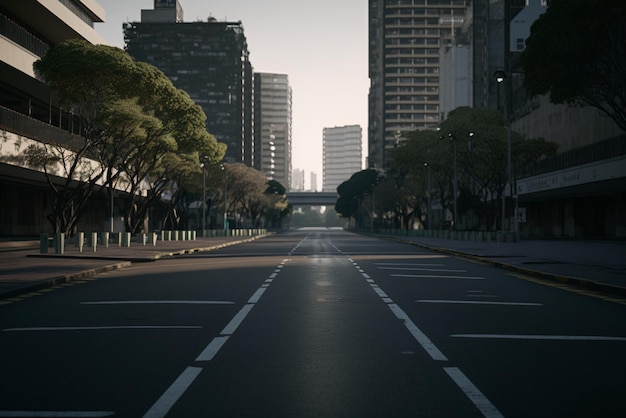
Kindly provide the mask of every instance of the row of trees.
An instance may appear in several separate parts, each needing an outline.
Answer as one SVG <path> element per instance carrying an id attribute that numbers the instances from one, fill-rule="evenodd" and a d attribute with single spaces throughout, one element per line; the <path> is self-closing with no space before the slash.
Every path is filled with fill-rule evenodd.
<path id="1" fill-rule="evenodd" d="M 413 221 L 424 222 L 429 218 L 424 216 L 429 195 L 444 212 L 449 212 L 454 200 L 453 183 L 454 145 L 449 139 L 456 141 L 458 164 L 458 188 L 456 196 L 458 217 L 469 219 L 463 226 L 470 228 L 495 228 L 500 217 L 499 203 L 507 183 L 505 125 L 502 116 L 493 111 L 461 108 L 449 113 L 447 120 L 441 123 L 440 131 L 419 131 L 406 134 L 407 142 L 393 153 L 393 167 L 385 173 L 369 170 L 356 174 L 339 188 L 340 197 L 336 206 L 341 216 L 359 219 L 375 210 L 385 214 L 399 227 L 406 227 Z M 533 24 L 521 58 L 524 76 L 524 86 L 530 95 L 548 95 L 551 103 L 595 107 L 626 131 L 626 3 L 622 0 L 551 0 L 547 9 Z M 511 136 L 513 168 L 531 163 L 544 156 L 554 155 L 557 146 L 541 139 L 525 139 L 512 131 Z M 430 170 L 432 190 L 428 191 L 427 178 Z M 425 225 L 430 229 L 438 225 Z"/>
<path id="2" fill-rule="evenodd" d="M 393 166 L 385 172 L 369 169 L 357 173 L 338 187 L 339 198 L 335 210 L 343 216 L 357 219 L 386 218 L 392 227 L 407 229 L 418 223 L 427 228 L 443 227 L 444 218 L 440 219 L 440 225 L 427 225 L 428 201 L 439 207 L 443 213 L 454 213 L 454 171 L 456 150 L 457 191 L 456 198 L 458 219 L 453 220 L 458 226 L 467 229 L 494 229 L 499 227 L 501 200 L 507 186 L 507 128 L 502 114 L 496 110 L 461 107 L 451 112 L 438 130 L 416 131 L 406 134 L 406 141 L 393 151 Z M 556 145 L 541 139 L 527 139 L 512 131 L 511 136 L 512 166 L 522 166 L 556 153 Z"/>
<path id="3" fill-rule="evenodd" d="M 166 208 L 163 222 L 177 229 L 188 222 L 188 209 L 191 202 L 202 196 L 203 167 L 218 167 L 225 154 L 226 145 L 217 141 L 206 129 L 206 116 L 185 91 L 176 88 L 160 70 L 148 64 L 134 61 L 124 50 L 104 45 L 94 45 L 82 40 L 70 40 L 55 46 L 34 65 L 36 73 L 58 94 L 62 109 L 72 114 L 81 124 L 81 140 L 67 140 L 62 143 L 40 142 L 30 145 L 24 152 L 25 164 L 43 171 L 54 199 L 51 212 L 46 216 L 54 232 L 74 233 L 91 197 L 98 192 L 108 193 L 107 201 L 116 203 L 122 211 L 126 231 L 135 233 L 143 229 L 150 209 L 159 206 Z M 235 165 L 224 165 L 225 179 L 230 185 L 231 191 L 227 206 L 236 207 L 257 222 L 267 205 L 283 209 L 287 204 L 275 196 L 281 189 L 268 190 L 267 180 L 260 172 Z M 106 207 L 112 217 L 113 207 Z"/>
<path id="4" fill-rule="evenodd" d="M 203 157 L 199 172 L 194 172 L 186 183 L 176 184 L 174 190 L 168 190 L 169 197 L 161 199 L 156 207 L 164 209 L 157 212 L 164 214 L 159 220 L 158 229 L 177 229 L 186 230 L 199 228 L 204 224 L 209 230 L 222 227 L 223 215 L 227 214 L 232 219 L 243 223 L 231 227 L 280 228 L 285 218 L 291 215 L 292 208 L 287 201 L 285 188 L 275 180 L 267 180 L 264 174 L 257 170 L 240 163 L 210 163 Z M 205 223 L 202 222 L 202 216 L 206 216 Z"/>

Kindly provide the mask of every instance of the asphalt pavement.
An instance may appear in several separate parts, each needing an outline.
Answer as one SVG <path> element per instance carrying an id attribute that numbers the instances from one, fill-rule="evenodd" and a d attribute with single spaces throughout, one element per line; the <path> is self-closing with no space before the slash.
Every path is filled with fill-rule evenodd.
<path id="1" fill-rule="evenodd" d="M 503 268 L 544 279 L 552 280 L 616 294 L 626 295 L 626 241 L 542 240 L 524 240 L 516 242 L 481 242 L 419 237 L 380 236 L 387 239 L 391 239 L 449 254 L 491 264 Z M 203 237 L 186 241 L 158 241 L 155 246 L 132 242 L 130 247 L 122 247 L 118 245 L 98 246 L 95 251 L 86 245 L 82 250 L 72 245 L 67 245 L 64 254 L 40 253 L 38 241 L 0 241 L 0 299 L 6 299 L 67 282 L 91 277 L 106 271 L 123 268 L 139 262 L 154 262 L 165 257 L 195 252 L 208 251 L 257 239 L 263 236 L 249 237 Z"/>

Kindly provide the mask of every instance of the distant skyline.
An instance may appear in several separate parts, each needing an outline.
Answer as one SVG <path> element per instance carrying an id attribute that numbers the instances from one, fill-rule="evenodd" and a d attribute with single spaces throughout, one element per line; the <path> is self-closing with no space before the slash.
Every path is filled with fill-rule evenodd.
<path id="1" fill-rule="evenodd" d="M 322 178 L 322 137 L 324 128 L 349 125 L 360 125 L 364 133 L 363 150 L 367 149 L 366 143 L 367 131 L 368 59 L 367 0 L 323 0 L 315 2 L 295 2 L 291 0 L 230 0 L 226 2 L 208 2 L 204 0 L 179 0 L 184 12 L 184 22 L 206 21 L 210 16 L 220 21 L 242 21 L 254 72 L 287 74 L 293 91 L 293 168 L 305 169 L 306 188 L 310 188 L 308 172 L 316 172 L 318 179 Z M 124 47 L 122 26 L 124 22 L 140 21 L 141 9 L 153 9 L 154 0 L 96 0 L 106 11 L 106 23 L 96 23 L 95 28 L 112 46 Z"/>

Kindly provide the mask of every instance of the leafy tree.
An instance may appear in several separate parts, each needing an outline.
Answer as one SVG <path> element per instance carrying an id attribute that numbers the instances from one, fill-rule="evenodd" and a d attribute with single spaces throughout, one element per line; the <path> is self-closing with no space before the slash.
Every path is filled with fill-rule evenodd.
<path id="1" fill-rule="evenodd" d="M 284 187 L 278 181 L 270 180 L 260 171 L 240 163 L 224 164 L 227 182 L 228 194 L 228 212 L 236 212 L 239 218 L 249 219 L 255 227 L 259 227 L 265 218 L 273 227 L 279 227 L 282 218 L 290 213 Z"/>
<path id="2" fill-rule="evenodd" d="M 100 148 L 111 138 L 112 133 L 108 130 L 103 118 L 109 105 L 115 101 L 130 97 L 136 85 L 133 81 L 134 75 L 134 64 L 131 58 L 120 49 L 102 45 L 88 49 L 85 41 L 71 40 L 51 48 L 45 56 L 34 64 L 35 70 L 52 88 L 60 93 L 60 102 L 63 108 L 80 118 L 82 127 L 81 133 L 82 139 L 62 144 L 44 143 L 30 146 L 25 153 L 28 162 L 31 166 L 42 169 L 54 198 L 51 212 L 47 216 L 54 232 L 62 232 L 71 234 L 79 221 L 86 203 L 102 179 L 106 171 L 106 167 L 90 162 L 87 158 L 95 156 L 93 150 Z M 54 178 L 55 175 L 62 177 L 61 182 Z"/>
<path id="3" fill-rule="evenodd" d="M 534 22 L 522 56 L 525 79 L 525 86 L 531 94 L 549 94 L 552 103 L 580 102 L 595 107 L 613 119 L 622 129 L 626 130 L 626 3 L 622 0 L 552 0 L 545 13 Z"/>
<path id="4" fill-rule="evenodd" d="M 366 169 L 353 174 L 350 179 L 340 184 L 337 188 L 339 196 L 335 205 L 335 211 L 341 216 L 345 218 L 358 217 L 359 209 L 364 197 L 372 194 L 374 188 L 379 181 L 379 175 L 377 171 L 373 169 Z"/>
<path id="5" fill-rule="evenodd" d="M 414 188 L 415 193 L 425 193 L 425 177 L 427 173 L 423 164 L 428 162 L 431 172 L 431 187 L 444 210 L 452 211 L 454 200 L 453 189 L 454 167 L 454 149 L 457 153 L 457 207 L 458 216 L 472 213 L 478 218 L 477 228 L 492 228 L 499 219 L 500 202 L 507 185 L 507 128 L 502 114 L 495 110 L 460 107 L 451 112 L 446 120 L 441 123 L 439 131 L 417 131 L 410 133 L 408 141 L 394 153 L 394 165 L 405 173 L 407 177 L 416 179 L 422 186 Z M 519 134 L 511 132 L 512 167 L 525 165 L 556 152 L 556 145 L 541 139 L 526 139 Z"/>
<path id="6" fill-rule="evenodd" d="M 172 195 L 185 189 L 181 186 L 192 171 L 199 172 L 199 153 L 214 161 L 219 161 L 225 153 L 225 147 L 206 131 L 205 124 L 206 117 L 201 108 L 194 103 L 187 93 L 174 87 L 161 71 L 147 64 L 136 62 L 121 49 L 102 45 L 93 45 L 80 39 L 62 43 L 50 49 L 47 55 L 35 63 L 35 68 L 52 88 L 59 91 L 63 107 L 70 109 L 84 121 L 84 142 L 71 148 L 74 153 L 66 171 L 67 180 L 62 189 L 56 192 L 55 209 L 49 218 L 57 231 L 70 232 L 80 217 L 80 210 L 100 181 L 111 192 L 113 187 L 124 189 L 126 197 L 123 206 L 127 231 L 136 232 L 141 229 L 149 209 L 160 198 L 163 191 L 169 188 Z M 51 164 L 59 161 L 59 150 L 51 154 L 49 150 L 40 147 L 42 152 L 31 151 L 33 163 Z M 91 172 L 81 171 L 85 185 L 75 183 L 78 178 L 77 168 L 87 157 L 100 164 L 96 169 L 93 163 Z M 72 221 L 65 222 L 63 215 L 68 212 L 75 214 Z M 52 155 L 47 160 L 36 156 L 42 153 Z M 141 192 L 148 185 L 148 196 L 141 196 Z M 79 194 L 82 188 L 87 191 Z"/>

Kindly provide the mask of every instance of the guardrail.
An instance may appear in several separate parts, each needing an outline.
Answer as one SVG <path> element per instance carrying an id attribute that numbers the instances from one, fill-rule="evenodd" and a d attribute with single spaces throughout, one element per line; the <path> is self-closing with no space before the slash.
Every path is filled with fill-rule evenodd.
<path id="1" fill-rule="evenodd" d="M 197 241 L 197 231 L 191 230 L 183 230 L 165 231 L 139 234 L 134 236 L 130 233 L 124 232 L 93 232 L 89 233 L 79 232 L 74 235 L 72 239 L 74 247 L 78 248 L 79 252 L 86 250 L 96 252 L 99 246 L 106 248 L 110 246 L 116 246 L 126 248 L 131 247 L 132 242 L 142 246 L 156 246 L 159 241 L 163 242 L 172 241 Z M 65 234 L 61 233 L 50 235 L 47 233 L 40 234 L 40 253 L 48 253 L 51 247 L 55 254 L 64 254 L 66 245 L 66 239 Z M 218 237 L 222 236 L 243 237 L 248 237 L 268 234 L 266 229 L 233 229 L 231 230 L 209 230 L 205 231 L 207 237 Z"/>
<path id="2" fill-rule="evenodd" d="M 481 242 L 485 241 L 500 242 L 515 242 L 519 241 L 519 233 L 508 231 L 466 231 L 444 230 L 427 230 L 423 229 L 413 230 L 404 230 L 382 229 L 374 232 L 381 235 L 402 236 L 408 236 L 434 238 L 446 239 L 464 241 L 470 241 Z"/>

